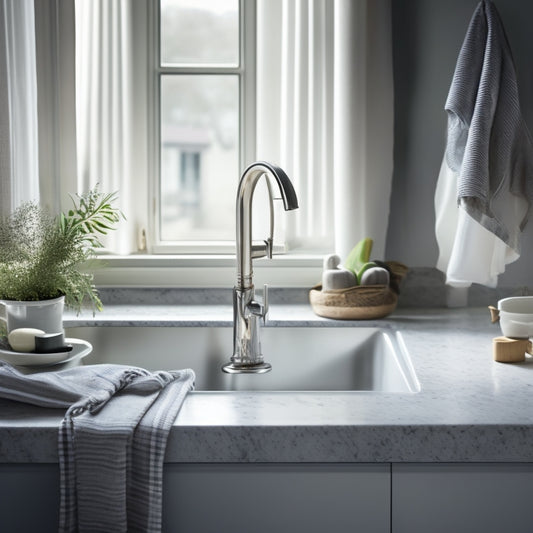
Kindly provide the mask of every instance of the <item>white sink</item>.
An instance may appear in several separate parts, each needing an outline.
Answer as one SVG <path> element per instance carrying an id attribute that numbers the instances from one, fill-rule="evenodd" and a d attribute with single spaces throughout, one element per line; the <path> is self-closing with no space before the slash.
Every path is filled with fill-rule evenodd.
<path id="1" fill-rule="evenodd" d="M 196 391 L 327 391 L 419 392 L 420 386 L 400 333 L 384 328 L 356 327 L 325 327 L 315 328 L 281 327 L 263 328 L 261 334 L 264 360 L 272 364 L 272 371 L 264 374 L 247 374 L 229 375 L 221 371 L 222 365 L 229 361 L 232 351 L 232 328 L 226 327 L 160 327 L 81 327 L 68 329 L 67 336 L 86 339 L 94 345 L 93 353 L 84 360 L 86 364 L 106 362 L 139 366 L 152 370 L 190 368 L 196 372 Z"/>

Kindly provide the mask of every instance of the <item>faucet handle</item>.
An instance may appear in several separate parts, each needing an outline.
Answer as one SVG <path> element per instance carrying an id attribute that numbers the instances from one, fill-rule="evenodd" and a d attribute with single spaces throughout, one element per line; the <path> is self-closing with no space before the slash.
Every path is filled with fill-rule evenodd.
<path id="1" fill-rule="evenodd" d="M 268 313 L 269 309 L 268 290 L 268 285 L 264 283 L 263 292 L 263 312 L 262 316 L 263 322 L 263 326 L 266 322 L 266 317 Z"/>
<path id="2" fill-rule="evenodd" d="M 263 241 L 255 241 L 252 243 L 251 254 L 252 259 L 255 259 L 265 257 L 272 259 L 273 251 L 273 241 L 271 237 Z"/>
<path id="3" fill-rule="evenodd" d="M 266 249 L 266 257 L 270 259 L 272 259 L 273 253 L 273 239 L 274 238 L 270 237 L 265 241 Z M 264 285 L 265 289 L 266 292 L 267 290 L 267 285 Z"/>
<path id="4" fill-rule="evenodd" d="M 247 307 L 250 313 L 263 319 L 263 324 L 265 324 L 268 311 L 269 307 L 268 300 L 268 286 L 269 285 L 265 284 L 263 290 L 263 299 L 262 304 L 254 300 L 249 303 Z"/>
<path id="5" fill-rule="evenodd" d="M 272 258 L 272 243 L 271 239 L 261 241 L 253 241 L 251 249 L 251 258 L 254 259 L 266 257 Z"/>

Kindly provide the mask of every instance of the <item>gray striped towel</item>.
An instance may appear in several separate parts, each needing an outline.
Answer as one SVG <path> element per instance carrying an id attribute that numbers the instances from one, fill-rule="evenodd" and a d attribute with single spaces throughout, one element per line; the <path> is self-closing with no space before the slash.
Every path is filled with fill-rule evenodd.
<path id="1" fill-rule="evenodd" d="M 117 365 L 88 365 L 60 371 L 24 375 L 6 363 L 0 362 L 0 397 L 47 407 L 68 408 L 60 426 L 58 439 L 61 480 L 60 532 L 157 532 L 161 531 L 163 462 L 168 434 L 188 391 L 193 389 L 195 376 L 192 370 L 150 372 L 140 368 Z"/>
<path id="2" fill-rule="evenodd" d="M 520 232 L 527 220 L 527 214 L 533 198 L 533 150 L 530 136 L 521 114 L 515 70 L 510 47 L 499 15 L 492 1 L 484 0 L 479 3 L 471 21 L 458 60 L 445 107 L 448 114 L 448 135 L 446 153 L 446 164 L 459 175 L 457 186 L 458 201 L 471 217 L 513 249 L 516 253 L 520 254 Z M 524 199 L 525 209 L 517 209 L 510 195 Z"/>

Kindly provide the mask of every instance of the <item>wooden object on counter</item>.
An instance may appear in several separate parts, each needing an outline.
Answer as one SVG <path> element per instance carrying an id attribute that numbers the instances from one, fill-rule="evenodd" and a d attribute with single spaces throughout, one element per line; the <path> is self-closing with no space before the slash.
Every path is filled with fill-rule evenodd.
<path id="1" fill-rule="evenodd" d="M 493 357 L 495 361 L 505 363 L 524 362 L 526 352 L 533 355 L 533 347 L 532 342 L 528 339 L 515 339 L 503 336 L 493 338 Z"/>
<path id="2" fill-rule="evenodd" d="M 311 289 L 309 296 L 312 309 L 316 314 L 327 318 L 348 320 L 373 319 L 382 318 L 388 315 L 397 307 L 398 295 L 386 285 L 366 286 L 358 286 L 342 289 L 323 291 L 320 284 Z"/>
<path id="3" fill-rule="evenodd" d="M 491 323 L 495 323 L 495 322 L 499 321 L 500 318 L 499 313 L 499 309 L 498 309 L 493 306 L 488 306 L 491 316 Z"/>
<path id="4" fill-rule="evenodd" d="M 315 314 L 326 318 L 348 320 L 365 320 L 382 318 L 393 312 L 397 305 L 399 290 L 399 285 L 407 273 L 407 267 L 400 262 L 389 261 L 385 263 L 390 271 L 390 280 L 389 285 L 359 285 L 343 289 L 323 290 L 322 285 L 317 285 L 310 290 L 309 295 L 310 304 Z"/>

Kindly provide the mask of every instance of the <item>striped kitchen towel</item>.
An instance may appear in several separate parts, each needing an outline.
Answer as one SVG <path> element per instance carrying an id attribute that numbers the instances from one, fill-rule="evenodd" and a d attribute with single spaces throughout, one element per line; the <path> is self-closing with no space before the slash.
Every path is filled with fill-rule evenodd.
<path id="1" fill-rule="evenodd" d="M 61 480 L 60 532 L 157 532 L 161 531 L 163 462 L 168 434 L 186 395 L 194 386 L 195 373 L 191 370 L 149 372 L 140 368 L 117 365 L 87 365 L 61 371 L 24 375 L 6 363 L 0 362 L 0 397 L 47 407 L 68 408 L 60 427 L 58 440 Z"/>
<path id="2" fill-rule="evenodd" d="M 447 145 L 435 196 L 436 220 L 436 232 L 440 255 L 437 267 L 448 273 L 448 278 L 468 285 L 471 281 L 495 286 L 497 275 L 505 270 L 505 265 L 520 257 L 520 234 L 526 222 L 533 196 L 533 146 L 521 113 L 516 75 L 512 55 L 502 22 L 494 4 L 489 0 L 482 0 L 477 7 L 471 21 L 458 58 L 455 71 L 445 106 L 448 116 Z"/>

